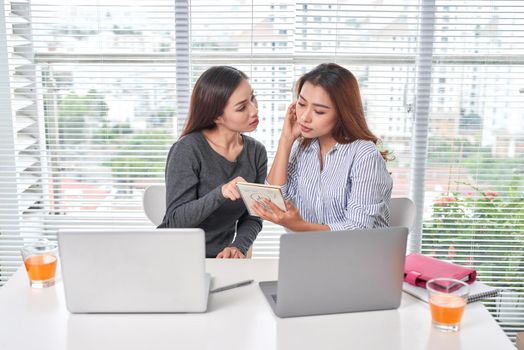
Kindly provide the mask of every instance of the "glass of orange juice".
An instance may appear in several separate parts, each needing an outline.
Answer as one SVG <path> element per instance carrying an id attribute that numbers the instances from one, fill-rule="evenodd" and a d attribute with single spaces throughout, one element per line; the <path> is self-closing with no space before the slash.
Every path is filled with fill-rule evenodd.
<path id="1" fill-rule="evenodd" d="M 467 302 L 469 291 L 469 286 L 464 282 L 459 280 L 448 278 L 436 278 L 427 282 L 427 288 L 429 295 L 429 303 L 431 311 L 433 325 L 438 329 L 444 331 L 455 332 L 460 329 L 460 322 Z"/>
<path id="2" fill-rule="evenodd" d="M 46 239 L 39 239 L 37 241 L 24 245 L 21 251 L 24 262 L 28 275 L 31 287 L 36 288 L 44 288 L 54 285 L 55 281 L 55 275 L 57 263 L 57 255 L 58 250 L 56 244 L 52 243 Z"/>

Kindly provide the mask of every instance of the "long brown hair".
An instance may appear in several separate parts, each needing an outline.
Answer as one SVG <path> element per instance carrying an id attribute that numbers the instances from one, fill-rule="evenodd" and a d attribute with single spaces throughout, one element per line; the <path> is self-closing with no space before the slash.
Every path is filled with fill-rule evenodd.
<path id="1" fill-rule="evenodd" d="M 337 121 L 332 133 L 333 138 L 339 143 L 344 144 L 350 143 L 356 140 L 369 140 L 379 146 L 380 140 L 371 131 L 368 126 L 366 121 L 357 79 L 349 70 L 335 63 L 325 63 L 319 65 L 309 72 L 303 75 L 298 81 L 296 85 L 296 93 L 298 98 L 303 85 L 308 82 L 315 86 L 320 86 L 327 92 L 335 106 L 337 117 Z M 301 143 L 304 147 L 310 145 L 311 139 L 302 138 Z M 389 153 L 388 151 L 381 151 L 383 158 L 387 160 Z"/>
<path id="2" fill-rule="evenodd" d="M 223 114 L 227 102 L 235 90 L 240 84 L 243 79 L 248 79 L 247 75 L 241 71 L 233 67 L 227 66 L 213 66 L 205 71 L 198 79 L 193 89 L 192 93 L 187 121 L 181 136 L 183 136 L 195 131 L 200 131 L 204 129 L 212 129 L 216 127 L 215 119 Z"/>

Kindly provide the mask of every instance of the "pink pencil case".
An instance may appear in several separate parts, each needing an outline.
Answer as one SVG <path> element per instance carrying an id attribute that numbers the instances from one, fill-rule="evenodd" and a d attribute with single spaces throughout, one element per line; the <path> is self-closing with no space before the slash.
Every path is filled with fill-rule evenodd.
<path id="1" fill-rule="evenodd" d="M 476 279 L 476 270 L 459 265 L 416 253 L 406 256 L 404 274 L 404 281 L 412 285 L 425 288 L 428 281 L 434 278 L 451 278 L 464 281 L 469 284 L 473 283 Z"/>

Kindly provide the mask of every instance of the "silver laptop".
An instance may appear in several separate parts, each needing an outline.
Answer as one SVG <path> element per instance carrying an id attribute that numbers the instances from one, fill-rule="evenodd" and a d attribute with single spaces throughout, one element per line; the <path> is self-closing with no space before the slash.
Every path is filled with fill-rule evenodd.
<path id="1" fill-rule="evenodd" d="M 260 282 L 260 287 L 275 314 L 280 317 L 288 317 L 392 309 L 396 308 L 400 305 L 408 229 L 403 227 L 377 229 L 283 234 L 280 239 L 280 255 L 278 281 Z"/>
<path id="2" fill-rule="evenodd" d="M 200 229 L 150 229 L 118 230 L 113 229 L 97 230 L 61 230 L 58 235 L 59 250 L 67 309 L 73 313 L 117 313 L 206 312 L 211 277 L 205 273 L 205 244 L 204 231 Z"/>

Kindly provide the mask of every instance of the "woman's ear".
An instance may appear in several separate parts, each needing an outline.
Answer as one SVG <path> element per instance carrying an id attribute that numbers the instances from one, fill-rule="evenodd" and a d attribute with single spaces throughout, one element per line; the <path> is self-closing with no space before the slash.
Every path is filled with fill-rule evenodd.
<path id="1" fill-rule="evenodd" d="M 214 119 L 214 121 L 216 125 L 220 125 L 224 123 L 223 116 L 224 115 L 222 115 L 218 116 L 218 117 Z"/>

